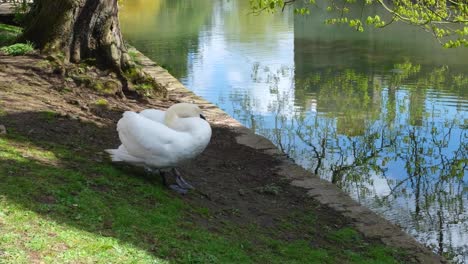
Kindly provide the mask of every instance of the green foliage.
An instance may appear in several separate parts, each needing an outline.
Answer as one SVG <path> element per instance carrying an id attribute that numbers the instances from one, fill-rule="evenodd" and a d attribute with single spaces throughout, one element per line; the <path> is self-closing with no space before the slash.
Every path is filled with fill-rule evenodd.
<path id="1" fill-rule="evenodd" d="M 26 43 L 17 43 L 9 46 L 3 47 L 0 50 L 2 52 L 8 55 L 16 56 L 28 54 L 34 50 L 34 47 L 32 43 L 28 42 Z"/>
<path id="2" fill-rule="evenodd" d="M 31 4 L 30 1 L 26 0 L 18 0 L 13 2 L 14 10 L 14 22 L 18 23 L 16 24 L 21 24 L 23 23 L 27 13 L 30 8 Z"/>
<path id="3" fill-rule="evenodd" d="M 359 1 L 353 0 L 322 0 L 320 4 L 326 6 L 325 10 L 336 15 L 324 21 L 328 24 L 346 24 L 357 31 L 364 32 L 364 25 L 380 28 L 384 27 L 396 21 L 400 21 L 406 23 L 417 26 L 432 34 L 445 47 L 450 48 L 463 46 L 468 47 L 468 2 L 464 0 L 400 0 L 396 1 L 372 0 Z M 274 12 L 278 10 L 284 10 L 287 5 L 291 5 L 300 1 L 292 0 L 250 0 L 250 4 L 254 13 L 264 12 Z M 364 17 L 364 9 L 371 8 L 372 5 L 380 5 L 390 16 L 389 21 L 385 21 L 377 15 Z M 312 9 L 319 6 L 314 0 L 308 0 L 293 10 L 297 14 L 305 15 L 310 13 Z M 352 8 L 360 16 L 352 17 L 348 14 Z"/>

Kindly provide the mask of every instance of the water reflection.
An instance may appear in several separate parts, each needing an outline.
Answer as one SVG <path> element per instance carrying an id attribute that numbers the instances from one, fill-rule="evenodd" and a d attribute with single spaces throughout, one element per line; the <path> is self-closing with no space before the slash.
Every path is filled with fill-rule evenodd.
<path id="1" fill-rule="evenodd" d="M 355 34 L 347 28 L 325 26 L 321 22 L 325 18 L 318 14 L 305 18 L 288 14 L 248 16 L 248 1 L 238 0 L 134 0 L 124 2 L 122 22 L 126 39 L 153 59 L 164 65 L 194 92 L 213 102 L 256 132 L 266 136 L 304 167 L 339 186 L 353 197 L 402 227 L 422 242 L 455 259 L 468 262 L 467 190 L 468 132 L 468 50 L 441 50 L 439 44 L 424 33 L 403 25 L 394 24 L 383 31 L 368 31 L 363 34 Z"/>
<path id="2" fill-rule="evenodd" d="M 452 74 L 446 67 L 425 69 L 406 60 L 393 66 L 387 75 L 370 75 L 359 73 L 352 69 L 338 70 L 326 69 L 305 79 L 295 79 L 295 94 L 285 92 L 277 95 L 278 99 L 270 104 L 270 116 L 259 114 L 255 107 L 257 98 L 244 93 L 232 93 L 231 100 L 236 106 L 235 117 L 254 128 L 257 132 L 266 136 L 303 166 L 336 184 L 362 203 L 385 215 L 389 219 L 403 227 L 421 241 L 432 247 L 436 251 L 462 260 L 468 249 L 466 245 L 468 228 L 466 207 L 467 191 L 468 132 L 466 128 L 468 113 L 466 91 L 468 78 L 461 74 Z M 306 111 L 292 110 L 289 103 L 291 96 L 300 101 Z M 268 85 L 277 87 L 278 77 L 263 77 Z"/>
<path id="3" fill-rule="evenodd" d="M 189 54 L 195 53 L 199 47 L 198 34 L 211 19 L 213 5 L 211 0 L 183 1 L 159 0 L 132 0 L 130 1 L 123 1 L 120 14 L 120 21 L 125 39 L 145 54 L 158 54 L 157 58 L 157 62 L 168 69 L 177 77 L 182 77 L 187 76 L 188 69 L 187 66 L 190 60 Z M 180 23 L 182 17 L 186 23 Z"/>

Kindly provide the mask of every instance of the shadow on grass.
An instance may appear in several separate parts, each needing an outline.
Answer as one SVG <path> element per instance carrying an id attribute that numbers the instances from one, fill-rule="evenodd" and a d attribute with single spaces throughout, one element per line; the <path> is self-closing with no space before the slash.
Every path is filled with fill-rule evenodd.
<path id="1" fill-rule="evenodd" d="M 143 170 L 123 166 L 115 167 L 101 151 L 106 148 L 116 147 L 119 141 L 114 127 L 99 127 L 55 116 L 49 113 L 26 112 L 13 115 L 0 115 L 0 123 L 7 127 L 8 135 L 0 138 L 0 224 L 4 224 L 2 231 L 12 235 L 0 239 L 0 250 L 8 253 L 11 259 L 18 260 L 21 256 L 35 254 L 43 259 L 51 258 L 56 261 L 82 260 L 94 262 L 105 262 L 109 260 L 127 262 L 137 261 L 145 263 L 169 259 L 185 262 L 217 262 L 225 260 L 234 261 L 246 261 L 246 255 L 232 243 L 198 228 L 193 224 L 184 221 L 183 213 L 191 210 L 180 198 L 162 188 L 159 178 L 145 174 Z"/>

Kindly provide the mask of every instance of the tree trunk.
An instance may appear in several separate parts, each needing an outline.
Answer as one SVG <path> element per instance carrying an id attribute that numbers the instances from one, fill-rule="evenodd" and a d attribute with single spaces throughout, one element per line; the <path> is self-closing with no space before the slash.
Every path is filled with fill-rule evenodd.
<path id="1" fill-rule="evenodd" d="M 126 95 L 137 96 L 151 96 L 164 97 L 168 95 L 165 88 L 159 86 L 153 78 L 136 67 L 129 55 L 122 39 L 118 17 L 118 5 L 117 0 L 35 0 L 28 15 L 25 20 L 25 30 L 22 37 L 22 41 L 31 41 L 44 53 L 63 55 L 64 61 L 75 63 L 88 59 L 95 61 L 97 65 L 112 70 L 117 73 L 123 87 L 120 93 L 123 97 L 123 91 Z M 153 89 L 144 88 L 142 91 L 139 87 L 147 87 L 149 84 Z"/>
<path id="2" fill-rule="evenodd" d="M 60 53 L 64 55 L 66 61 L 77 63 L 85 59 L 96 59 L 98 63 L 108 67 L 114 68 L 117 72 L 121 72 L 130 66 L 130 60 L 122 38 L 118 18 L 118 7 L 117 0 L 36 0 L 33 5 L 32 9 L 26 22 L 23 38 L 36 44 L 36 47 L 47 53 Z"/>

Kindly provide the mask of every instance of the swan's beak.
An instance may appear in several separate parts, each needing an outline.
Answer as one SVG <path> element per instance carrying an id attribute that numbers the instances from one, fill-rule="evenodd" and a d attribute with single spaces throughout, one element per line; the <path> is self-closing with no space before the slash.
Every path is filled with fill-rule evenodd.
<path id="1" fill-rule="evenodd" d="M 205 116 L 201 114 L 200 113 L 200 118 L 204 120 L 206 120 Z"/>

